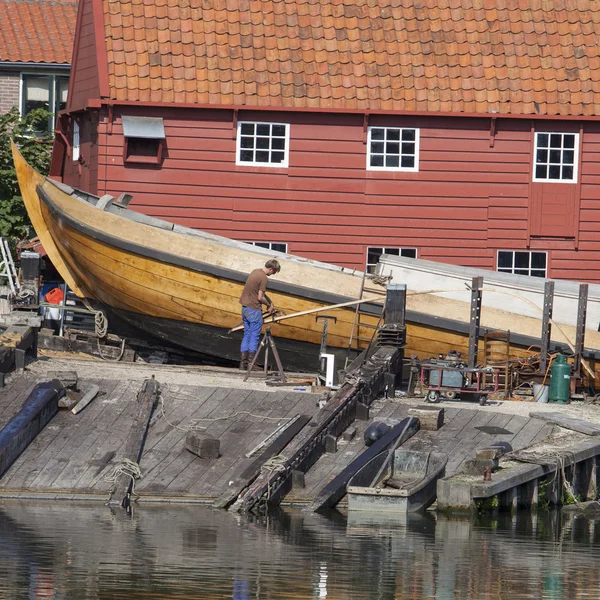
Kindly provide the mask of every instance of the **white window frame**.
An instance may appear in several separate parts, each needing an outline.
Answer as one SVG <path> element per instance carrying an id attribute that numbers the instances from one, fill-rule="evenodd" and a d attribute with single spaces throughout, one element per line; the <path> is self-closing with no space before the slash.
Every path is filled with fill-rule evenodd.
<path id="1" fill-rule="evenodd" d="M 245 243 L 258 247 L 272 251 L 286 253 L 288 252 L 288 244 L 284 242 L 275 242 L 253 241 L 249 241 Z M 274 244 L 285 246 L 285 250 L 283 251 L 274 249 L 273 246 Z"/>
<path id="2" fill-rule="evenodd" d="M 558 132 L 536 131 L 534 135 L 533 170 L 533 182 L 539 182 L 552 183 L 573 184 L 577 183 L 578 179 L 579 145 L 579 132 Z M 538 148 L 538 140 L 540 135 L 549 135 L 547 136 L 558 135 L 564 139 L 565 134 L 574 136 L 574 145 L 573 179 L 553 179 L 548 177 L 542 178 L 538 178 L 536 173 L 538 149 L 543 151 L 546 148 Z M 562 154 L 565 150 L 563 141 L 561 141 L 561 160 L 560 164 L 561 168 L 565 166 L 562 162 Z M 550 165 L 549 156 L 547 162 L 540 164 Z M 550 152 L 549 146 L 547 151 Z"/>
<path id="3" fill-rule="evenodd" d="M 290 123 L 272 122 L 248 121 L 239 121 L 237 125 L 236 146 L 236 165 L 241 166 L 249 166 L 273 168 L 288 168 L 289 164 L 289 151 L 290 127 Z M 241 161 L 241 151 L 244 150 L 241 146 L 242 133 L 242 126 L 247 124 L 256 126 L 263 125 L 267 125 L 271 127 L 276 126 L 281 126 L 285 127 L 285 146 L 283 150 L 284 154 L 284 159 L 281 163 L 246 161 Z M 268 139 L 272 139 L 272 132 Z M 256 128 L 254 136 L 256 140 Z M 270 147 L 269 152 L 273 151 Z M 276 152 L 281 150 L 275 149 Z M 256 146 L 252 149 L 256 150 Z"/>
<path id="4" fill-rule="evenodd" d="M 79 160 L 80 154 L 80 130 L 78 122 L 74 118 L 73 123 L 73 129 L 72 152 L 72 159 L 75 163 Z"/>
<path id="5" fill-rule="evenodd" d="M 370 274 L 375 273 L 376 268 L 378 263 L 369 263 L 369 254 L 372 250 L 376 248 L 381 248 L 383 251 L 381 255 L 390 253 L 386 251 L 392 250 L 394 251 L 398 250 L 400 254 L 392 254 L 390 255 L 403 256 L 402 251 L 414 251 L 415 254 L 414 259 L 418 258 L 418 249 L 413 247 L 408 247 L 372 246 L 368 246 L 366 250 L 365 267 L 367 273 Z M 372 267 L 371 271 L 368 270 Z"/>
<path id="6" fill-rule="evenodd" d="M 420 137 L 420 129 L 415 127 L 376 126 L 369 126 L 368 131 L 366 169 L 370 171 L 414 172 L 419 172 Z M 386 133 L 386 139 L 388 130 L 397 130 L 401 133 L 399 142 L 401 151 L 402 138 L 402 132 L 406 130 L 410 130 L 415 132 L 415 138 L 414 142 L 415 146 L 414 163 L 413 167 L 401 167 L 402 156 L 401 152 L 398 154 L 399 160 L 399 167 L 377 166 L 371 166 L 372 146 L 372 142 L 376 142 L 379 140 L 372 140 L 372 133 L 374 129 L 383 129 Z M 386 153 L 384 151 L 383 155 L 385 160 Z"/>
<path id="7" fill-rule="evenodd" d="M 532 271 L 540 272 L 542 269 L 538 267 L 532 267 L 532 260 L 533 254 L 541 254 L 545 255 L 545 265 L 543 278 L 548 278 L 548 271 L 549 267 L 548 260 L 548 251 L 539 251 L 535 250 L 531 251 L 527 250 L 510 250 L 502 249 L 504 250 L 497 250 L 496 271 L 499 272 L 516 274 L 521 275 L 525 274 L 514 272 L 517 270 L 528 270 L 527 276 L 538 277 L 537 275 L 532 275 Z M 505 252 L 512 253 L 512 265 L 510 268 L 506 267 L 500 267 L 499 264 L 500 252 Z M 529 259 L 527 269 L 515 266 L 516 253 L 529 254 Z"/>

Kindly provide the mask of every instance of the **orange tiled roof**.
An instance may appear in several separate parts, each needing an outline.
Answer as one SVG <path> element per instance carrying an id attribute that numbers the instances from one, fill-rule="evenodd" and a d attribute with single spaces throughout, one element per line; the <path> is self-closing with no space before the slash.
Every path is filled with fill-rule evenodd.
<path id="1" fill-rule="evenodd" d="M 600 2 L 596 0 L 104 0 L 111 98 L 138 101 L 340 109 L 570 115 L 600 115 L 600 57 L 597 33 L 600 29 Z"/>
<path id="2" fill-rule="evenodd" d="M 70 64 L 72 54 L 78 2 L 74 1 L 28 1 L 0 0 L 0 62 L 18 62 Z"/>

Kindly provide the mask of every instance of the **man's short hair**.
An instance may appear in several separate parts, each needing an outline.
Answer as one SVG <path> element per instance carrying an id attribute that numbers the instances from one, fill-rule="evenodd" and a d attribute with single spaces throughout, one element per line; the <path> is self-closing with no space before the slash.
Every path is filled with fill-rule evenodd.
<path id="1" fill-rule="evenodd" d="M 275 272 L 279 272 L 281 268 L 280 264 L 277 260 L 273 259 L 269 259 L 265 264 L 265 268 L 274 270 Z"/>

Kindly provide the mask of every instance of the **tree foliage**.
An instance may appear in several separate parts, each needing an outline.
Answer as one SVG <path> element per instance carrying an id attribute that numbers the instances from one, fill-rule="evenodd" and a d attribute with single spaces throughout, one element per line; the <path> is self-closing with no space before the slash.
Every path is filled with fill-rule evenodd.
<path id="1" fill-rule="evenodd" d="M 21 119 L 19 110 L 15 107 L 5 114 L 0 115 L 0 236 L 4 237 L 22 239 L 29 234 L 30 222 L 19 189 L 10 143 L 11 139 L 15 141 L 26 161 L 43 175 L 47 175 L 49 170 L 52 147 L 52 135 L 47 129 L 49 113 L 42 109 L 37 109 L 29 113 Z"/>

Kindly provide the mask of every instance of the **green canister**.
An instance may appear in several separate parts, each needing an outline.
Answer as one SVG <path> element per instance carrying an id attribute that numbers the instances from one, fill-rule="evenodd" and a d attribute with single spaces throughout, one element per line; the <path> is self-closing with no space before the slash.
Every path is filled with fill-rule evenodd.
<path id="1" fill-rule="evenodd" d="M 549 396 L 549 402 L 564 403 L 568 403 L 570 398 L 570 389 L 571 367 L 566 361 L 564 356 L 560 354 L 555 357 L 551 369 Z"/>

